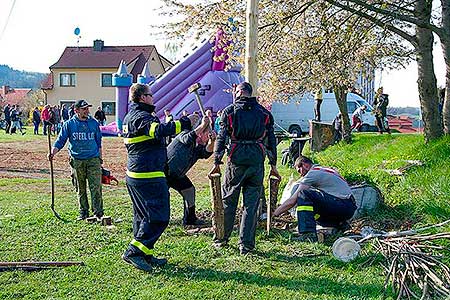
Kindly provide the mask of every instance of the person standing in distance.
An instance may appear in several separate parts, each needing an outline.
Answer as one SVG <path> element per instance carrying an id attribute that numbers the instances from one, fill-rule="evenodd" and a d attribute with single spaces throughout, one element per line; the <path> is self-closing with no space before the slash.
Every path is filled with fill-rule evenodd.
<path id="1" fill-rule="evenodd" d="M 185 129 L 191 128 L 191 122 L 194 123 L 199 119 L 194 117 L 190 118 L 184 117 L 177 121 L 171 121 L 167 123 L 161 123 L 154 113 L 153 96 L 148 85 L 135 83 L 131 86 L 130 91 L 131 105 L 128 113 L 125 117 L 123 123 L 123 134 L 128 156 L 126 176 L 126 184 L 133 206 L 133 232 L 134 238 L 122 256 L 124 261 L 143 271 L 150 272 L 154 266 L 164 266 L 167 262 L 165 258 L 159 259 L 154 256 L 154 245 L 168 225 L 170 216 L 169 195 L 169 189 L 164 173 L 167 162 L 167 154 L 165 138 L 178 133 Z"/>
<path id="2" fill-rule="evenodd" d="M 256 98 L 252 96 L 252 86 L 246 82 L 242 82 L 236 88 L 235 94 L 236 102 L 223 110 L 221 118 L 219 134 L 216 141 L 214 154 L 215 158 L 214 165 L 209 174 L 220 173 L 220 165 L 226 149 L 226 140 L 230 140 L 230 147 L 222 192 L 224 208 L 224 236 L 223 241 L 215 237 L 214 244 L 218 248 L 227 245 L 233 228 L 240 191 L 243 190 L 243 213 L 240 228 L 240 240 L 239 245 L 240 253 L 244 255 L 254 250 L 258 207 L 263 185 L 264 171 L 264 162 L 267 149 L 267 154 L 271 168 L 270 175 L 281 178 L 276 168 L 277 152 L 273 125 L 274 121 L 271 113 L 258 103 Z M 267 143 L 264 142 L 267 137 Z"/>

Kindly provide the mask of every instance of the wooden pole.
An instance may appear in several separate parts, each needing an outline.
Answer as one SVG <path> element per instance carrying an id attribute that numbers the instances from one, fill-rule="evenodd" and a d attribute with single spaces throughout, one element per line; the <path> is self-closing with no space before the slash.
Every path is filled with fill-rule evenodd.
<path id="1" fill-rule="evenodd" d="M 214 214 L 213 219 L 213 226 L 215 234 L 215 239 L 219 240 L 223 240 L 224 236 L 224 211 L 222 199 L 221 189 L 220 174 L 216 173 L 217 174 L 212 174 L 210 178 L 210 182 L 212 206 Z"/>
<path id="2" fill-rule="evenodd" d="M 258 22 L 258 0 L 247 0 L 246 34 L 245 69 L 245 76 L 246 80 L 252 85 L 253 89 L 253 94 L 257 96 L 257 54 Z"/>

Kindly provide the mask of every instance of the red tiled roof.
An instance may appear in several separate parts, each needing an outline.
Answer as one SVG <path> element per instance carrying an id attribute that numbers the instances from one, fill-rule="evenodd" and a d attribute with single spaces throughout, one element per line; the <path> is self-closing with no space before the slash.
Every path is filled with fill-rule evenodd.
<path id="1" fill-rule="evenodd" d="M 53 74 L 51 73 L 49 73 L 45 79 L 41 82 L 41 89 L 48 90 L 52 89 L 53 87 Z"/>
<path id="2" fill-rule="evenodd" d="M 415 133 L 419 131 L 417 129 L 412 127 L 413 121 L 413 119 L 408 116 L 402 115 L 400 116 L 388 116 L 389 128 L 397 130 L 402 133 Z"/>
<path id="3" fill-rule="evenodd" d="M 10 104 L 12 105 L 16 104 L 20 104 L 26 99 L 28 94 L 31 90 L 32 89 L 16 89 L 10 88 L 6 95 L 5 94 L 3 89 L 0 90 L 0 98 L 2 98 L 5 102 Z"/>
<path id="4" fill-rule="evenodd" d="M 142 46 L 103 46 L 102 51 L 94 51 L 94 47 L 67 47 L 57 62 L 49 68 L 117 68 L 119 65 L 121 60 L 124 60 L 127 65 L 138 59 L 141 54 L 143 55 L 146 61 L 148 60 L 150 55 L 155 48 L 153 45 L 146 45 Z"/>

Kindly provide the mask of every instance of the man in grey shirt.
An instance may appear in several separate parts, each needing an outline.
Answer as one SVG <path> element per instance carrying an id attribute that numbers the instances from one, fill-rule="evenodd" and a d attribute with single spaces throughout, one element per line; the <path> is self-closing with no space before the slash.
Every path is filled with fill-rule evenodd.
<path id="1" fill-rule="evenodd" d="M 356 208 L 355 202 L 349 186 L 343 177 L 334 169 L 315 165 L 308 157 L 300 156 L 296 161 L 294 165 L 297 171 L 303 176 L 297 189 L 292 196 L 275 210 L 274 216 L 278 216 L 291 208 L 297 203 L 298 229 L 300 236 L 297 240 L 304 241 L 317 241 L 316 226 L 316 222 L 323 226 L 328 226 L 337 227 L 348 220 L 352 217 Z"/>

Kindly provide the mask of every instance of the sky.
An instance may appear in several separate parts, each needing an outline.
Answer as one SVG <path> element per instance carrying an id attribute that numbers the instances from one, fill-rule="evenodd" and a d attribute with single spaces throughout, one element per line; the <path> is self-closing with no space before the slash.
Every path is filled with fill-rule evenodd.
<path id="1" fill-rule="evenodd" d="M 77 46 L 77 37 L 74 33 L 75 28 L 81 28 L 79 46 L 92 46 L 94 39 L 102 39 L 106 45 L 155 45 L 160 54 L 167 55 L 164 51 L 167 41 L 155 35 L 156 30 L 150 26 L 162 24 L 164 20 L 155 10 L 163 4 L 157 0 L 131 0 L 127 1 L 111 0 L 0 0 L 0 64 L 5 64 L 17 70 L 31 71 L 48 73 L 50 65 L 54 64 L 59 58 L 66 46 Z M 400 70 L 377 72 L 375 83 L 376 87 L 383 86 L 385 93 L 389 93 L 390 105 L 402 107 L 411 106 L 419 107 L 417 87 L 417 65 L 413 62 L 406 69 Z M 440 45 L 436 44 L 434 52 L 436 73 L 438 85 L 443 86 L 445 78 L 445 66 Z M 182 56 L 187 52 L 183 50 L 177 54 L 177 58 Z"/>

